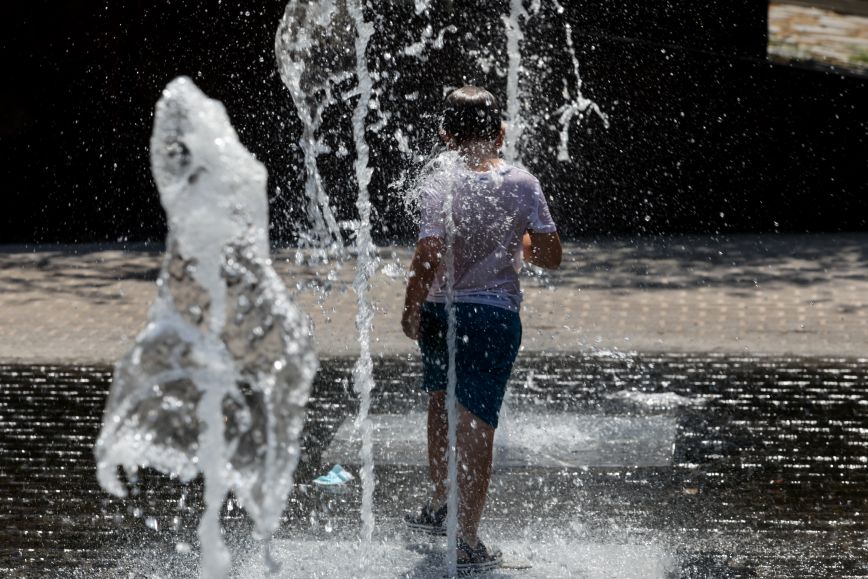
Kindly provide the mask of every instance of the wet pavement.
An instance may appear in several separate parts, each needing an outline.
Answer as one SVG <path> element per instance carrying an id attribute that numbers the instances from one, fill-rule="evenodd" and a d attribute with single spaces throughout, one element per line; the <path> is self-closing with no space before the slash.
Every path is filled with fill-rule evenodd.
<path id="1" fill-rule="evenodd" d="M 483 537 L 503 548 L 509 560 L 529 560 L 531 570 L 504 570 L 492 576 L 564 577 L 721 578 L 752 577 L 823 578 L 868 577 L 866 538 L 868 523 L 868 359 L 697 353 L 636 354 L 591 350 L 582 353 L 522 354 L 515 370 L 499 437 L 491 494 L 483 523 Z M 0 575 L 57 577 L 188 576 L 196 574 L 196 524 L 202 505 L 201 484 L 182 485 L 145 470 L 133 484 L 133 496 L 123 501 L 111 498 L 96 485 L 92 450 L 111 376 L 106 366 L 2 365 L 0 375 Z M 412 388 L 420 373 L 415 355 L 378 358 L 373 412 L 379 425 L 375 512 L 378 524 L 373 544 L 361 549 L 358 543 L 360 493 L 356 482 L 342 494 L 324 494 L 307 483 L 338 461 L 357 473 L 356 440 L 350 420 L 358 408 L 350 383 L 353 358 L 324 359 L 311 401 L 297 483 L 273 548 L 285 577 L 359 576 L 363 558 L 369 577 L 439 576 L 443 545 L 405 537 L 399 517 L 423 501 L 425 470 L 420 461 L 422 424 L 413 423 L 425 407 L 423 397 Z M 224 513 L 227 540 L 233 550 L 236 577 L 262 576 L 264 569 L 244 515 L 230 502 Z"/>

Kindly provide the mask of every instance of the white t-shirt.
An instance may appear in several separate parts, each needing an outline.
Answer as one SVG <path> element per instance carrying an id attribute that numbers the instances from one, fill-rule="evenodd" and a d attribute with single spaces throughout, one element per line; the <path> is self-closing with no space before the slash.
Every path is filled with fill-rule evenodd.
<path id="1" fill-rule="evenodd" d="M 455 230 L 455 277 L 454 292 L 455 302 L 487 304 L 519 312 L 522 297 L 518 276 L 522 262 L 522 238 L 526 231 L 549 233 L 557 231 L 538 180 L 525 170 L 506 164 L 502 164 L 490 172 L 475 172 L 465 168 L 453 170 L 448 179 L 430 179 L 420 188 L 421 224 L 419 239 L 435 236 L 447 240 L 445 203 L 450 188 L 453 194 L 452 208 Z M 446 302 L 446 262 L 444 258 L 439 267 L 427 299 L 433 302 Z"/>

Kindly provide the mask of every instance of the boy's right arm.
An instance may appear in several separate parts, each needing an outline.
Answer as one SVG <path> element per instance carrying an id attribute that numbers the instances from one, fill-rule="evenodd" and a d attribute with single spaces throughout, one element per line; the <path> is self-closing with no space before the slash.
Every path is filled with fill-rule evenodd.
<path id="1" fill-rule="evenodd" d="M 413 259 L 411 265 L 401 323 L 405 335 L 415 341 L 418 337 L 421 308 L 422 304 L 426 299 L 442 257 L 444 246 L 443 240 L 438 237 L 426 237 L 417 243 Z"/>

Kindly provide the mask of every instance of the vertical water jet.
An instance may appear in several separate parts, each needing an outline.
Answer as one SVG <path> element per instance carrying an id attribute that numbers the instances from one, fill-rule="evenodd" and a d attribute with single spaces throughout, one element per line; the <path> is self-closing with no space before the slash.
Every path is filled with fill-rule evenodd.
<path id="1" fill-rule="evenodd" d="M 303 125 L 303 133 L 299 142 L 304 154 L 305 180 L 305 195 L 308 202 L 307 213 L 311 228 L 309 243 L 324 250 L 336 250 L 343 245 L 340 229 L 330 204 L 330 199 L 319 171 L 317 159 L 326 149 L 318 135 L 326 110 L 337 102 L 335 93 L 340 85 L 352 77 L 356 65 L 354 57 L 355 27 L 342 1 L 338 6 L 334 0 L 305 2 L 298 0 L 290 0 L 278 27 L 275 40 L 275 54 L 281 79 L 289 90 L 297 114 Z"/>
<path id="2" fill-rule="evenodd" d="M 522 69 L 522 58 L 520 44 L 524 39 L 524 35 L 521 24 L 521 19 L 527 21 L 530 17 L 530 13 L 525 9 L 523 0 L 510 0 L 510 11 L 508 15 L 502 16 L 507 40 L 507 56 L 508 60 L 507 73 L 507 120 L 506 133 L 503 154 L 506 161 L 512 164 L 520 164 L 519 144 L 525 127 L 521 109 L 520 76 Z M 540 0 L 534 0 L 530 6 L 531 13 L 535 14 L 541 9 Z"/>
<path id="3" fill-rule="evenodd" d="M 371 232 L 371 204 L 368 191 L 372 170 L 368 167 L 369 149 L 365 136 L 367 115 L 372 96 L 372 80 L 367 67 L 366 55 L 368 43 L 374 31 L 373 24 L 364 21 L 363 4 L 354 0 L 346 0 L 348 10 L 355 24 L 356 34 L 355 47 L 358 99 L 352 118 L 354 140 L 356 151 L 355 170 L 358 188 L 356 207 L 359 215 L 359 222 L 356 232 L 357 267 L 353 287 L 357 297 L 356 325 L 359 335 L 360 354 L 353 371 L 354 389 L 360 396 L 360 409 L 356 424 L 362 435 L 362 447 L 360 457 L 362 464 L 361 478 L 362 482 L 362 536 L 365 541 L 371 541 L 374 528 L 373 501 L 374 481 L 372 438 L 372 425 L 369 415 L 372 391 L 374 386 L 370 348 L 370 337 L 373 320 L 373 313 L 370 295 L 370 279 L 376 269 L 376 248 L 373 243 Z"/>
<path id="4" fill-rule="evenodd" d="M 554 113 L 559 116 L 558 120 L 561 127 L 559 135 L 558 160 L 563 162 L 572 161 L 569 152 L 569 130 L 574 116 L 578 114 L 580 120 L 586 111 L 591 110 L 601 119 L 605 128 L 609 129 L 609 122 L 608 117 L 593 100 L 584 97 L 582 90 L 583 83 L 580 72 L 579 64 L 572 37 L 572 27 L 567 22 L 564 26 L 567 50 L 571 60 L 573 74 L 575 78 L 575 83 L 572 96 L 568 80 L 564 78 L 563 82 L 564 86 L 563 93 L 567 102 Z"/>

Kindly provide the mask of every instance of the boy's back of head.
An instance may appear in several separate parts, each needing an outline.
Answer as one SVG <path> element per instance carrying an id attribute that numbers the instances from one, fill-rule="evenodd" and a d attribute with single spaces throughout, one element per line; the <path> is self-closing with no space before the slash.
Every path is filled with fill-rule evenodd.
<path id="1" fill-rule="evenodd" d="M 501 129 L 501 109 L 496 97 L 483 88 L 469 85 L 451 91 L 445 98 L 442 126 L 442 132 L 448 135 L 459 144 L 474 141 L 493 141 L 497 139 Z"/>

